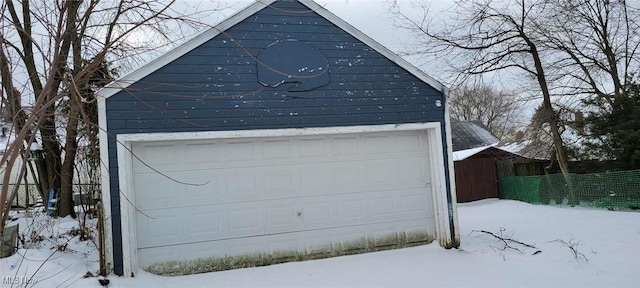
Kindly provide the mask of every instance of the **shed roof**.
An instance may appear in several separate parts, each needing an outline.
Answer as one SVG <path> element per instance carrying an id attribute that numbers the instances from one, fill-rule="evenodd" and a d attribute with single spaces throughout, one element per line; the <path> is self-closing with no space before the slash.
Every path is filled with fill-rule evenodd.
<path id="1" fill-rule="evenodd" d="M 494 145 L 485 146 L 479 147 L 463 150 L 453 152 L 453 161 L 461 161 L 466 159 L 475 158 L 492 158 L 498 160 L 510 160 L 516 162 L 526 162 L 530 160 L 530 158 L 502 149 L 494 144 Z"/>
<path id="2" fill-rule="evenodd" d="M 268 7 L 275 2 L 284 0 L 264 0 L 262 1 L 256 1 L 244 8 L 225 20 L 204 31 L 193 38 L 178 46 L 172 49 L 163 55 L 135 70 L 119 78 L 107 85 L 96 94 L 100 98 L 107 98 L 113 95 L 132 84 L 173 61 L 215 37 L 259 11 Z M 311 0 L 295 0 L 350 34 L 373 49 L 432 87 L 437 90 L 447 94 L 447 90 L 445 86 L 427 74 L 387 48 L 315 2 Z"/>
<path id="3" fill-rule="evenodd" d="M 451 124 L 453 151 L 458 151 L 481 147 L 489 147 L 497 144 L 501 141 L 490 132 L 486 126 L 477 121 L 452 121 Z"/>

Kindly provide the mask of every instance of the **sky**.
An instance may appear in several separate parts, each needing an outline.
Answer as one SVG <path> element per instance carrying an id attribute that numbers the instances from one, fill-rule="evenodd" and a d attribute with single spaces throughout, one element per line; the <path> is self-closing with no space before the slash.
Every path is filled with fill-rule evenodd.
<path id="1" fill-rule="evenodd" d="M 403 43 L 407 43 L 411 36 L 408 32 L 397 29 L 393 24 L 393 15 L 391 11 L 393 0 L 313 0 L 328 10 L 393 51 L 397 51 L 404 47 Z M 419 17 L 423 15 L 421 8 L 416 6 L 416 3 L 426 3 L 435 11 L 443 10 L 453 5 L 453 0 L 396 0 L 397 5 L 403 13 Z M 232 7 L 223 11 L 224 15 L 231 15 L 232 11 L 239 9 L 254 2 L 249 0 L 231 0 L 226 2 Z"/>

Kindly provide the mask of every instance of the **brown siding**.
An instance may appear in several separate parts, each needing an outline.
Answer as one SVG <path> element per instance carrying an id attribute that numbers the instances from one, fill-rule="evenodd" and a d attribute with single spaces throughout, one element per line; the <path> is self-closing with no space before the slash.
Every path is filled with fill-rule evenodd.
<path id="1" fill-rule="evenodd" d="M 490 198 L 498 198 L 498 191 L 496 167 L 495 160 L 490 158 L 481 158 L 477 159 L 469 159 L 454 162 L 455 177 L 457 202 L 461 203 Z"/>

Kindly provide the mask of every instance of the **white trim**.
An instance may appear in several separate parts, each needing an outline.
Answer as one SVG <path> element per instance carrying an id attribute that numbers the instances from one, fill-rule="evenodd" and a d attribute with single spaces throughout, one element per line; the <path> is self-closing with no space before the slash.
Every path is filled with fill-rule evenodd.
<path id="1" fill-rule="evenodd" d="M 195 37 L 176 47 L 168 51 L 168 52 L 137 69 L 112 82 L 97 92 L 97 96 L 107 98 L 126 88 L 130 85 L 168 64 L 213 38 L 256 13 L 277 1 L 275 0 L 260 0 L 251 4 L 225 20 L 195 36 Z M 442 84 L 387 48 L 315 2 L 311 0 L 297 0 L 302 4 L 314 11 L 319 15 L 358 39 L 424 82 L 441 92 L 446 93 L 446 87 Z"/>
<path id="2" fill-rule="evenodd" d="M 129 277 L 138 270 L 137 255 L 137 246 L 135 202 L 132 180 L 133 176 L 131 167 L 132 159 L 131 148 L 135 142 L 216 139 L 267 137 L 277 137 L 355 133 L 403 131 L 427 131 L 429 139 L 430 165 L 432 188 L 432 192 L 434 199 L 434 208 L 436 216 L 436 232 L 439 239 L 451 239 L 448 227 L 448 214 L 446 202 L 446 177 L 443 169 L 444 163 L 441 128 L 439 122 L 399 124 L 336 127 L 250 130 L 231 131 L 159 133 L 123 134 L 117 136 L 118 143 L 117 153 L 119 176 L 121 215 L 121 232 L 123 239 L 123 276 Z"/>
<path id="3" fill-rule="evenodd" d="M 218 139 L 241 138 L 270 137 L 298 136 L 311 135 L 321 135 L 336 134 L 357 133 L 376 132 L 395 131 L 418 130 L 440 127 L 438 122 L 431 122 L 427 123 L 394 124 L 374 125 L 352 126 L 318 127 L 320 128 L 296 128 L 274 129 L 243 130 L 221 131 L 191 132 L 151 133 L 118 134 L 118 141 L 123 144 L 127 142 L 144 142 L 155 141 L 178 140 Z"/>
<path id="4" fill-rule="evenodd" d="M 109 162 L 108 139 L 106 113 L 106 107 L 105 98 L 98 97 L 98 117 L 100 154 L 101 174 L 101 199 L 103 206 L 103 211 L 104 215 L 103 220 L 104 237 L 103 241 L 106 269 L 107 273 L 113 271 L 114 266 L 113 251 L 112 218 L 110 184 Z"/>
<path id="5" fill-rule="evenodd" d="M 433 189 L 433 198 L 437 236 L 440 246 L 445 247 L 450 243 L 451 235 L 449 227 L 448 210 L 446 191 L 446 176 L 443 169 L 445 160 L 444 162 L 442 140 L 442 133 L 440 125 L 434 129 L 429 130 L 429 140 L 434 142 L 430 144 L 430 149 L 432 168 L 433 169 L 431 174 Z M 441 193 L 435 193 L 439 191 Z"/>
<path id="6" fill-rule="evenodd" d="M 130 85 L 145 77 L 155 71 L 161 68 L 208 41 L 217 36 L 226 30 L 237 24 L 276 1 L 277 0 L 260 0 L 253 3 L 237 12 L 225 20 L 195 36 L 186 42 L 171 49 L 166 53 L 110 83 L 97 92 L 98 97 L 102 97 L 107 98 L 126 88 Z"/>
<path id="7" fill-rule="evenodd" d="M 117 154 L 118 158 L 119 186 L 121 190 L 120 197 L 121 223 L 121 229 L 123 261 L 123 275 L 128 277 L 137 271 L 137 234 L 134 224 L 130 228 L 131 223 L 136 223 L 135 202 L 135 198 L 133 194 L 132 172 L 132 165 L 131 148 L 133 142 L 123 141 L 118 134 Z"/>
<path id="8" fill-rule="evenodd" d="M 452 217 L 452 221 L 447 223 L 451 224 L 449 225 L 453 224 L 453 228 L 454 234 L 451 242 L 451 246 L 444 246 L 447 247 L 456 247 L 456 248 L 460 246 L 460 237 L 458 217 L 457 208 L 457 198 L 455 180 L 455 174 L 453 157 L 453 153 L 452 136 L 449 106 L 448 91 L 444 91 L 444 98 L 445 102 L 444 109 L 445 115 L 444 115 L 446 138 L 445 136 L 447 148 L 448 162 L 447 164 L 449 172 L 449 180 L 450 186 L 451 203 L 452 209 L 450 217 Z"/>

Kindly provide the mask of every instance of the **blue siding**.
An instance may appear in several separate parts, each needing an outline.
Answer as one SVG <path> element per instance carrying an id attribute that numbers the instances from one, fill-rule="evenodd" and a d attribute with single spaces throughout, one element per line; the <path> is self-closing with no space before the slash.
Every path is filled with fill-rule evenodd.
<path id="1" fill-rule="evenodd" d="M 308 11 L 306 7 L 296 2 L 277 1 L 270 7 L 266 8 L 188 53 L 107 99 L 106 103 L 108 132 L 111 137 L 121 133 L 207 131 L 365 125 L 429 122 L 444 122 L 444 106 L 435 106 L 437 99 L 444 103 L 443 94 L 406 71 L 382 55 L 315 13 L 291 13 L 291 11 Z M 285 39 L 295 39 L 313 47 L 328 57 L 330 84 L 311 91 L 289 92 L 286 83 L 276 88 L 262 86 L 257 81 L 255 57 L 269 44 Z M 123 271 L 122 262 L 118 177 L 115 140 L 111 138 L 109 146 L 115 273 L 121 275 Z"/>

